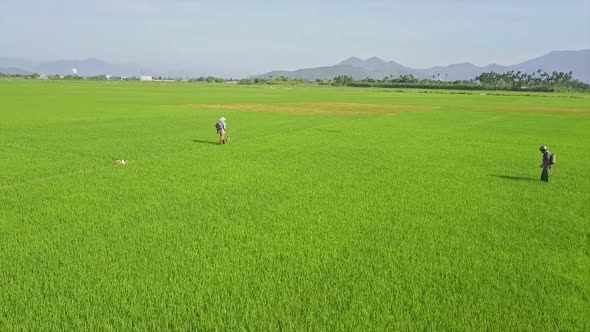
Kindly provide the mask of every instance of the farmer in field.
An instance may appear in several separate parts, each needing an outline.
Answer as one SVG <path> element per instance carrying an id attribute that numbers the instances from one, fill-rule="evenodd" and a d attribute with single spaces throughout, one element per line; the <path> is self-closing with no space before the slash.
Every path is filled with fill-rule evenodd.
<path id="1" fill-rule="evenodd" d="M 539 167 L 543 168 L 542 174 L 541 176 L 541 180 L 545 182 L 549 182 L 549 172 L 551 169 L 555 161 L 555 155 L 550 152 L 546 146 L 542 146 L 541 145 L 540 150 L 543 154 L 543 162 L 541 166 Z"/>
<path id="2" fill-rule="evenodd" d="M 219 121 L 216 123 L 216 127 L 218 135 L 220 136 L 219 142 L 220 146 L 222 144 L 226 144 L 227 142 L 226 133 L 227 135 L 227 128 L 226 121 L 225 117 L 221 117 Z"/>

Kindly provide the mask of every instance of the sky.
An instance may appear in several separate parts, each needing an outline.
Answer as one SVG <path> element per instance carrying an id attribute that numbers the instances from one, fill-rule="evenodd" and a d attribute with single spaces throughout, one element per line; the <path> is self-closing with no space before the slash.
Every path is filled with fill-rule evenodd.
<path id="1" fill-rule="evenodd" d="M 0 0 L 0 57 L 14 57 L 42 61 L 48 60 L 97 58 L 115 63 L 129 63 L 156 68 L 197 69 L 222 76 L 259 74 L 273 70 L 289 70 L 335 64 L 351 56 L 366 58 L 375 56 L 416 68 L 467 62 L 483 65 L 494 63 L 506 65 L 518 63 L 554 50 L 590 49 L 590 0 L 416 0 L 412 1 L 358 0 L 289 0 L 54 0 Z"/>

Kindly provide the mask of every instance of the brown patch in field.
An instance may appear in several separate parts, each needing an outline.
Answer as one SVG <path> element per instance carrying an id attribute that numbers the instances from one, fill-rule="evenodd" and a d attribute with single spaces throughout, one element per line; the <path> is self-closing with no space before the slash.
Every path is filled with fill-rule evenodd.
<path id="1" fill-rule="evenodd" d="M 405 105 L 373 104 L 347 103 L 330 103 L 326 102 L 318 103 L 307 103 L 303 102 L 301 103 L 253 104 L 230 104 L 208 105 L 181 105 L 181 107 L 200 109 L 208 109 L 238 111 L 286 114 L 299 115 L 326 116 L 333 115 L 362 117 L 363 116 L 380 116 L 409 111 L 428 110 L 438 109 L 438 107 Z"/>
<path id="2" fill-rule="evenodd" d="M 535 106 L 517 106 L 519 105 L 511 106 L 504 105 L 500 106 L 495 105 L 491 106 L 479 106 L 472 108 L 473 111 L 490 112 L 516 112 L 535 113 L 542 114 L 563 115 L 590 116 L 590 108 L 570 107 Z"/>

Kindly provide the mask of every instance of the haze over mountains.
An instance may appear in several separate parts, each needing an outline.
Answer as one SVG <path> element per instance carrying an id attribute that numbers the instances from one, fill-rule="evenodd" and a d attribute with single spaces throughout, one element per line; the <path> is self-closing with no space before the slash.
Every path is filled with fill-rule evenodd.
<path id="1" fill-rule="evenodd" d="M 117 64 L 111 63 L 95 58 L 90 58 L 82 60 L 63 60 L 40 62 L 36 62 L 28 60 L 12 58 L 4 58 L 0 57 L 0 72 L 10 74 L 30 74 L 35 73 L 49 75 L 73 75 L 72 68 L 77 69 L 77 74 L 83 76 L 90 76 L 109 75 L 127 77 L 138 77 L 143 74 L 147 75 L 180 78 L 207 76 L 212 75 L 212 70 L 208 68 L 193 67 L 189 69 L 169 68 L 159 68 L 145 67 L 135 64 Z"/>
<path id="2" fill-rule="evenodd" d="M 264 78 L 283 76 L 295 79 L 303 79 L 313 81 L 317 79 L 325 80 L 344 75 L 359 79 L 369 78 L 380 79 L 390 76 L 396 78 L 402 75 L 413 75 L 420 78 L 430 78 L 441 79 L 449 81 L 474 79 L 482 73 L 493 71 L 499 73 L 506 72 L 511 70 L 532 73 L 539 69 L 550 73 L 554 71 L 563 72 L 573 71 L 573 77 L 583 82 L 590 83 L 590 49 L 574 51 L 554 51 L 542 56 L 514 65 L 504 66 L 493 64 L 481 67 L 470 63 L 453 64 L 446 66 L 439 66 L 423 69 L 418 69 L 407 67 L 393 61 L 387 61 L 374 57 L 364 60 L 354 57 L 345 60 L 333 66 L 302 69 L 293 71 L 275 71 L 255 77 Z"/>
<path id="3" fill-rule="evenodd" d="M 356 79 L 394 77 L 411 74 L 420 78 L 433 78 L 451 81 L 472 79 L 484 72 L 504 72 L 512 70 L 530 73 L 540 70 L 548 72 L 556 71 L 563 72 L 572 71 L 574 78 L 590 84 L 590 49 L 574 51 L 554 51 L 542 56 L 515 65 L 503 66 L 494 64 L 480 67 L 470 63 L 453 64 L 446 66 L 439 66 L 423 69 L 410 68 L 393 61 L 387 61 L 374 57 L 364 60 L 354 57 L 350 58 L 332 66 L 309 68 L 292 71 L 276 71 L 256 76 L 265 78 L 283 76 L 296 79 L 303 79 L 311 81 L 330 79 L 340 75 L 350 76 Z M 143 72 L 147 75 L 173 77 L 192 77 L 216 75 L 203 68 L 179 69 L 165 68 L 156 70 L 147 68 L 142 71 L 142 66 L 134 64 L 115 64 L 92 58 L 84 60 L 64 60 L 39 62 L 10 58 L 0 58 L 0 72 L 12 74 L 25 74 L 36 73 L 50 75 L 58 74 L 63 75 L 72 74 L 72 68 L 76 68 L 79 75 L 88 76 L 106 75 L 123 76 L 140 76 Z M 224 75 L 217 73 L 218 77 Z"/>
<path id="4" fill-rule="evenodd" d="M 86 76 L 110 75 L 125 76 L 139 76 L 141 73 L 141 67 L 133 64 L 112 64 L 98 59 L 92 58 L 81 60 L 62 60 L 43 62 L 35 62 L 27 60 L 11 58 L 0 58 L 0 72 L 12 74 L 35 73 L 50 75 L 69 75 L 73 74 L 72 69 L 76 67 L 78 74 Z"/>

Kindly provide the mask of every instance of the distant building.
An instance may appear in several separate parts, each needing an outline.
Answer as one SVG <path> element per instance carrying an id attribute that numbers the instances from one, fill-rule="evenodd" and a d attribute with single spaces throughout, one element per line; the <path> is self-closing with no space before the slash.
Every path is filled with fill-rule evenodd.
<path id="1" fill-rule="evenodd" d="M 142 75 L 140 78 L 141 81 L 153 81 L 153 77 L 151 76 Z"/>

